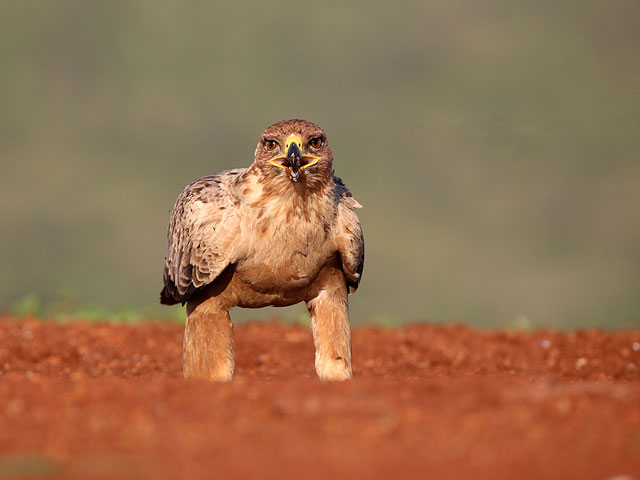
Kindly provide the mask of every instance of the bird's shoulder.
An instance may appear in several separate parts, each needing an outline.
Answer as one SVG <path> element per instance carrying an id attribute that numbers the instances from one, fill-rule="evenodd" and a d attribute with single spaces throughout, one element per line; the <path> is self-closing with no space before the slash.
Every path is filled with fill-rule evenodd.
<path id="1" fill-rule="evenodd" d="M 237 195 L 237 186 L 242 176 L 246 171 L 245 167 L 240 169 L 226 170 L 210 175 L 204 176 L 197 179 L 185 187 L 178 199 L 177 204 L 181 202 L 185 203 L 189 203 L 198 201 L 209 204 L 225 204 L 234 199 Z"/>
<path id="2" fill-rule="evenodd" d="M 223 240 L 224 236 L 232 230 L 234 214 L 238 205 L 238 185 L 246 169 L 235 169 L 218 172 L 218 173 L 201 177 L 185 187 L 178 198 L 172 212 L 169 230 L 169 247 L 192 242 L 198 243 L 199 236 L 207 237 L 209 243 L 215 240 Z"/>
<path id="3" fill-rule="evenodd" d="M 333 175 L 333 179 L 335 187 L 334 190 L 334 196 L 337 207 L 342 207 L 352 209 L 362 208 L 362 205 L 354 198 L 352 193 L 339 176 Z"/>

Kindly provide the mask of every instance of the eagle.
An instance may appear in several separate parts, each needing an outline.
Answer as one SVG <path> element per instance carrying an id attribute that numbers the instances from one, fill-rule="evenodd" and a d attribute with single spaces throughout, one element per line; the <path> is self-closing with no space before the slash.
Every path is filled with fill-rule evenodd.
<path id="1" fill-rule="evenodd" d="M 264 131 L 255 150 L 253 163 L 247 168 L 232 169 L 199 178 L 183 189 L 172 210 L 168 231 L 168 242 L 160 300 L 163 305 L 186 304 L 186 320 L 183 348 L 183 376 L 223 381 L 230 381 L 234 373 L 233 328 L 229 313 L 232 307 L 257 308 L 268 306 L 287 306 L 305 302 L 310 313 L 311 327 L 315 348 L 315 370 L 321 380 L 344 380 L 352 378 L 351 341 L 347 295 L 356 291 L 362 278 L 364 259 L 364 240 L 361 226 L 354 209 L 362 207 L 333 169 L 333 156 L 324 131 L 317 124 L 293 118 L 273 124 Z"/>

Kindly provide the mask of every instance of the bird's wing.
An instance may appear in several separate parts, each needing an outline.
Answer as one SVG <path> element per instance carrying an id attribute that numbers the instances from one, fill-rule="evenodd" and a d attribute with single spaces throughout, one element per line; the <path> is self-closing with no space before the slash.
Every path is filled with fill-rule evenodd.
<path id="1" fill-rule="evenodd" d="M 172 212 L 168 232 L 168 247 L 165 261 L 164 276 L 164 287 L 160 296 L 161 303 L 170 305 L 180 302 L 184 305 L 191 295 L 199 288 L 211 283 L 228 265 L 234 261 L 233 242 L 235 234 L 236 200 L 234 193 L 234 183 L 244 169 L 231 170 L 200 178 L 184 189 L 178 198 Z"/>
<path id="2" fill-rule="evenodd" d="M 363 207 L 355 199 L 339 177 L 334 177 L 336 188 L 337 211 L 336 220 L 336 240 L 342 263 L 342 267 L 348 287 L 349 293 L 354 293 L 358 288 L 362 275 L 364 263 L 364 239 L 362 229 L 358 218 L 354 209 Z"/>

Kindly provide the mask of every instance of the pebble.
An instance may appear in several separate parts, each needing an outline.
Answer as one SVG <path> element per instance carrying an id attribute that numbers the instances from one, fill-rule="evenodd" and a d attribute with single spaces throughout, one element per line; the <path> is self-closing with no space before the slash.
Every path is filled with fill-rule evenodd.
<path id="1" fill-rule="evenodd" d="M 575 364 L 575 368 L 579 370 L 580 369 L 584 367 L 588 364 L 588 360 L 584 357 L 581 357 L 577 359 Z"/>

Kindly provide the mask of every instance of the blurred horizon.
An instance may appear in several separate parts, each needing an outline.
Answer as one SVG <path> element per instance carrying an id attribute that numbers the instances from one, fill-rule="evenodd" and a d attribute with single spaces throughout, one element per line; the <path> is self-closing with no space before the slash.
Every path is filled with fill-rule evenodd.
<path id="1" fill-rule="evenodd" d="M 196 178 L 225 169 L 250 165 L 261 131 L 283 118 L 304 118 L 324 127 L 333 151 L 335 169 L 364 208 L 357 211 L 365 232 L 366 256 L 362 285 L 349 302 L 353 323 L 459 322 L 480 327 L 527 323 L 558 328 L 640 326 L 640 58 L 640 3 L 629 1 L 506 2 L 372 2 L 293 4 L 278 1 L 238 4 L 150 2 L 26 1 L 0 5 L 0 103 L 0 218 L 3 224 L 0 239 L 0 313 L 33 297 L 46 305 L 64 301 L 112 310 L 131 309 L 161 316 L 175 316 L 177 311 L 158 305 L 169 213 L 181 189 Z M 233 320 L 278 315 L 283 309 L 235 311 Z M 305 309 L 299 306 L 283 310 L 284 318 L 298 318 Z"/>

